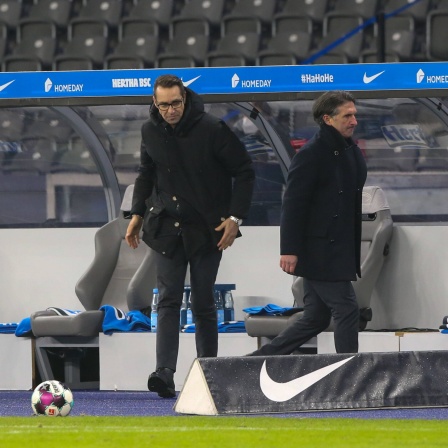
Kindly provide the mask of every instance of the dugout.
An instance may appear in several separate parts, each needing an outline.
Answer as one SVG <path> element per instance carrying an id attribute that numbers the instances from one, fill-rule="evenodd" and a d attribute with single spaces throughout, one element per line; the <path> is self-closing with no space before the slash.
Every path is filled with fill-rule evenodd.
<path id="1" fill-rule="evenodd" d="M 162 73 L 173 72 L 204 98 L 207 110 L 221 118 L 238 134 L 253 158 L 257 173 L 256 188 L 249 218 L 245 223 L 245 241 L 254 249 L 252 237 L 264 241 L 265 252 L 257 253 L 258 278 L 232 270 L 228 264 L 223 264 L 224 282 L 235 282 L 242 297 L 267 297 L 286 307 L 291 303 L 290 286 L 281 274 L 271 271 L 266 259 L 276 258 L 276 236 L 283 188 L 290 158 L 316 130 L 310 111 L 314 99 L 323 91 L 337 89 L 349 90 L 357 96 L 358 124 L 355 136 L 366 157 L 369 169 L 367 185 L 379 185 L 387 195 L 398 236 L 393 241 L 409 250 L 389 261 L 377 294 L 377 320 L 372 322 L 373 328 L 427 327 L 434 328 L 443 312 L 443 295 L 447 286 L 439 273 L 445 271 L 446 263 L 439 254 L 443 252 L 448 216 L 448 120 L 445 88 L 448 79 L 446 63 L 385 63 L 318 66 L 191 68 L 163 70 L 118 70 L 67 72 L 0 73 L 0 224 L 6 269 L 1 272 L 3 295 L 9 299 L 0 308 L 4 321 L 15 321 L 47 306 L 76 307 L 77 303 L 72 290 L 79 274 L 91 260 L 94 231 L 117 215 L 125 188 L 134 181 L 138 164 L 141 125 L 146 120 L 154 79 Z M 409 261 L 415 243 L 431 248 L 431 255 L 420 247 L 416 254 L 428 263 L 419 273 Z M 247 264 L 248 255 L 245 247 L 234 255 Z M 53 243 L 55 236 L 66 256 L 61 256 Z M 14 254 L 18 251 L 29 255 L 19 261 Z M 403 279 L 398 286 L 394 280 L 398 274 Z M 15 250 L 9 241 L 17 241 Z M 412 305 L 404 306 L 405 297 Z"/>

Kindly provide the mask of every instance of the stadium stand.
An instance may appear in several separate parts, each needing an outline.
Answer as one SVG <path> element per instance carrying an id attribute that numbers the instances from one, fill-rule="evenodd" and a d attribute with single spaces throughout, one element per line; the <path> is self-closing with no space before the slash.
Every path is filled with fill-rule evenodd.
<path id="1" fill-rule="evenodd" d="M 378 41 L 382 35 L 374 18 L 384 12 L 385 61 L 400 62 L 443 61 L 448 59 L 443 37 L 448 29 L 448 1 L 442 0 L 204 0 L 0 0 L 0 62 L 4 63 L 9 56 L 10 63 L 1 65 L 5 70 L 12 65 L 29 69 L 34 63 L 13 61 L 18 56 L 24 56 L 23 48 L 15 49 L 26 36 L 39 37 L 54 36 L 56 46 L 51 69 L 60 70 L 63 58 L 65 67 L 89 69 L 99 69 L 107 67 L 151 68 L 162 64 L 188 66 L 269 65 L 275 64 L 380 62 L 384 56 L 378 54 Z M 88 53 L 72 55 L 71 42 L 75 36 L 94 38 L 101 35 L 106 41 L 102 64 L 89 61 Z M 343 37 L 359 26 L 359 32 L 344 41 Z M 120 43 L 129 36 L 135 36 L 134 42 Z M 28 51 L 27 58 L 33 55 L 36 51 Z M 45 60 L 42 67 L 47 70 L 48 64 Z"/>

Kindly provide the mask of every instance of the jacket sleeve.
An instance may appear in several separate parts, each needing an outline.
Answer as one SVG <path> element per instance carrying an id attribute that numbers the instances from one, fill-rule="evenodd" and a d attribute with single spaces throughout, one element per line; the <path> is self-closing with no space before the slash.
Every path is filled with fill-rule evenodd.
<path id="1" fill-rule="evenodd" d="M 232 215 L 242 219 L 247 218 L 252 198 L 255 176 L 255 172 L 252 165 L 252 160 L 241 141 L 237 137 L 224 122 L 220 122 L 216 139 L 217 150 L 216 153 L 219 160 L 221 160 L 230 173 L 233 179 L 233 188 L 229 211 L 230 215 Z"/>
<path id="2" fill-rule="evenodd" d="M 303 252 L 304 243 L 306 235 L 306 229 L 315 190 L 318 180 L 318 162 L 312 150 L 302 150 L 293 157 L 288 173 L 287 182 L 282 204 L 282 208 L 280 228 L 280 255 L 295 255 L 300 257 Z"/>
<path id="3" fill-rule="evenodd" d="M 155 165 L 153 161 L 146 151 L 146 147 L 142 138 L 140 150 L 140 163 L 138 171 L 139 173 L 135 181 L 133 194 L 131 214 L 136 214 L 143 217 L 146 211 L 146 207 L 145 200 L 151 196 L 155 182 Z"/>

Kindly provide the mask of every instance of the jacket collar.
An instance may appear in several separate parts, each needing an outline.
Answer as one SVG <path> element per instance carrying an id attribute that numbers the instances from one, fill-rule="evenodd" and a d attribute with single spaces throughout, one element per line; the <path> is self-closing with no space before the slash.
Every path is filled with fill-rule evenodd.
<path id="1" fill-rule="evenodd" d="M 318 130 L 318 135 L 326 144 L 332 151 L 336 149 L 340 150 L 342 148 L 346 149 L 356 144 L 351 137 L 347 138 L 343 137 L 342 134 L 333 127 L 323 123 L 320 127 L 319 132 Z"/>

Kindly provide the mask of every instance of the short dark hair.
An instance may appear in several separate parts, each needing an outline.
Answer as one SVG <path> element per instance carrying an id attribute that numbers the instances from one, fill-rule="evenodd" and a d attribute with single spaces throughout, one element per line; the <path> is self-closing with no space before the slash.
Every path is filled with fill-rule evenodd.
<path id="1" fill-rule="evenodd" d="M 355 98 L 351 93 L 344 91 L 337 90 L 335 91 L 330 91 L 326 92 L 317 98 L 313 106 L 312 110 L 314 121 L 320 125 L 323 124 L 323 116 L 326 115 L 332 116 L 337 115 L 339 106 L 348 102 L 352 102 L 355 103 Z"/>
<path id="2" fill-rule="evenodd" d="M 154 84 L 153 94 L 154 98 L 156 95 L 156 91 L 157 87 L 168 88 L 175 87 L 173 86 L 178 86 L 180 90 L 180 92 L 182 96 L 183 97 L 185 93 L 185 88 L 182 81 L 179 77 L 169 74 L 165 74 L 167 75 L 162 75 L 157 78 Z"/>

